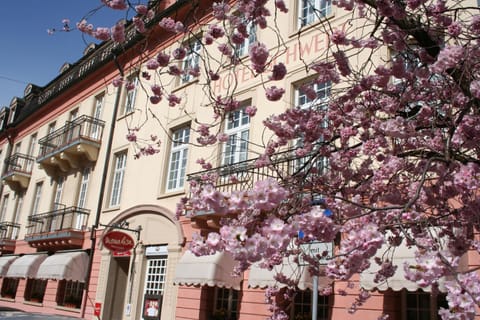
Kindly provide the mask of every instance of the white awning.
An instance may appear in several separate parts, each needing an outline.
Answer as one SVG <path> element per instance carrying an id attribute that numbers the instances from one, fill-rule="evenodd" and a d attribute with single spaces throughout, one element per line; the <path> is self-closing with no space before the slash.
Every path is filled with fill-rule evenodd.
<path id="1" fill-rule="evenodd" d="M 16 256 L 1 256 L 0 259 L 0 277 L 4 277 L 6 274 L 9 267 L 14 260 L 18 258 L 18 256 L 14 255 Z"/>
<path id="2" fill-rule="evenodd" d="M 274 277 L 276 274 L 281 273 L 290 279 L 298 280 L 297 287 L 301 290 L 312 289 L 313 285 L 313 279 L 308 270 L 308 266 L 300 266 L 294 262 L 292 258 L 285 258 L 282 264 L 274 267 L 271 271 L 267 269 L 261 268 L 256 264 L 252 265 L 250 270 L 248 282 L 249 287 L 256 288 L 276 287 L 281 288 L 286 286 L 286 284 L 278 282 Z M 328 287 L 332 282 L 332 280 L 324 276 L 319 276 L 318 281 L 318 288 L 321 289 Z"/>
<path id="3" fill-rule="evenodd" d="M 75 251 L 73 252 L 67 252 L 57 253 L 48 257 L 40 266 L 37 274 L 37 278 L 42 279 L 69 280 L 74 281 L 85 282 L 88 268 L 89 258 L 88 254 L 83 251 Z"/>
<path id="4" fill-rule="evenodd" d="M 196 257 L 191 251 L 186 251 L 177 264 L 175 273 L 174 284 L 181 285 L 203 286 L 204 285 L 231 288 L 238 290 L 241 288 L 240 284 L 244 277 L 236 277 L 232 276 L 233 267 L 237 264 L 229 253 L 222 252 L 218 252 L 212 255 Z"/>
<path id="5" fill-rule="evenodd" d="M 416 283 L 405 278 L 404 263 L 416 265 L 415 255 L 416 247 L 407 247 L 404 239 L 400 245 L 394 248 L 395 249 L 392 260 L 393 265 L 397 266 L 394 275 L 385 281 L 378 283 L 374 282 L 375 275 L 380 268 L 380 266 L 374 261 L 375 257 L 371 259 L 369 268 L 360 274 L 360 286 L 365 289 L 370 290 L 376 289 L 380 291 L 391 289 L 395 291 L 399 291 L 403 289 L 410 291 L 414 291 L 421 289 L 426 292 L 430 292 L 432 287 L 421 287 Z M 382 259 L 382 257 L 387 257 L 391 258 L 391 252 L 387 253 L 389 246 L 388 244 L 384 244 L 376 253 L 376 257 Z M 459 270 L 464 270 L 468 264 L 468 255 L 466 254 L 460 259 Z M 440 292 L 446 292 L 446 288 L 444 287 L 445 277 L 439 279 L 438 283 Z"/>
<path id="6" fill-rule="evenodd" d="M 40 254 L 27 254 L 20 257 L 13 261 L 8 270 L 5 277 L 14 278 L 35 278 L 39 267 L 42 262 L 47 258 L 47 254 L 44 253 Z"/>

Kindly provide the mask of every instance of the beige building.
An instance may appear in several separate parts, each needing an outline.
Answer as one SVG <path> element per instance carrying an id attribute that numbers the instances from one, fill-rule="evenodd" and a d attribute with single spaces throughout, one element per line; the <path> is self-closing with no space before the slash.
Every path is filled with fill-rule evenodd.
<path id="1" fill-rule="evenodd" d="M 271 274 L 253 268 L 240 279 L 231 277 L 228 271 L 234 264 L 226 254 L 197 258 L 186 251 L 193 232 L 205 232 L 219 227 L 219 217 L 214 213 L 176 219 L 176 205 L 189 191 L 187 175 L 196 180 L 202 168 L 195 161 L 202 158 L 213 164 L 221 188 L 238 188 L 248 186 L 261 176 L 252 165 L 270 136 L 261 122 L 264 118 L 293 106 L 308 108 L 314 103 L 325 103 L 335 89 L 331 83 L 316 84 L 315 89 L 323 99 L 312 102 L 298 89 L 313 76 L 304 67 L 322 57 L 329 45 L 328 34 L 319 29 L 318 19 L 329 19 L 332 26 L 342 27 L 348 17 L 329 2 L 317 0 L 311 3 L 323 16 L 316 15 L 305 1 L 287 0 L 289 12 L 280 16 L 278 28 L 283 42 L 271 30 L 249 27 L 250 37 L 235 49 L 241 63 L 219 70 L 220 80 L 209 82 L 200 58 L 207 59 L 194 36 L 206 31 L 201 27 L 192 31 L 190 38 L 179 38 L 160 29 L 157 24 L 163 17 L 187 15 L 191 9 L 189 1 L 159 1 L 147 37 L 138 36 L 130 24 L 126 43 L 120 46 L 109 41 L 87 48 L 83 57 L 72 65 L 65 64 L 57 77 L 43 87 L 28 85 L 23 98 L 15 98 L 0 114 L 0 159 L 3 164 L 0 209 L 1 218 L 0 305 L 31 311 L 61 314 L 90 319 L 263 319 L 270 313 L 264 302 L 264 288 L 275 283 Z M 345 312 L 354 297 L 334 295 L 319 297 L 318 319 L 364 319 L 388 313 L 392 319 L 434 319 L 438 304 L 445 301 L 400 281 L 395 287 L 381 289 L 353 316 Z M 249 65 L 248 48 L 257 39 L 268 46 L 272 59 L 286 64 L 288 76 L 274 84 L 285 89 L 284 97 L 275 103 L 266 99 L 261 77 L 255 77 Z M 205 147 L 198 147 L 200 123 L 212 123 L 211 98 L 206 93 L 225 97 L 233 94 L 242 106 L 212 128 L 212 133 L 223 132 L 228 141 Z M 200 76 L 183 75 L 176 78 L 162 71 L 148 80 L 141 73 L 149 71 L 146 63 L 160 52 L 172 52 L 181 42 L 188 48 L 186 56 L 178 61 L 178 66 L 201 67 Z M 299 298 L 288 309 L 292 319 L 307 319 L 311 311 L 311 280 L 303 267 Z M 134 247 L 127 251 L 112 251 L 104 245 L 105 236 L 112 231 L 124 232 L 134 240 Z M 169 94 L 175 94 L 182 101 L 174 108 L 170 107 L 166 96 L 156 105 L 149 100 L 154 79 L 163 83 Z M 278 161 L 292 167 L 298 160 L 287 151 Z M 119 75 L 132 84 L 132 89 L 111 84 Z M 231 173 L 242 179 L 238 185 L 224 184 Z M 208 61 L 212 70 L 218 70 L 219 53 Z M 256 106 L 257 113 L 253 118 L 245 112 L 247 106 Z M 320 279 L 320 287 L 331 285 L 327 279 Z M 136 155 L 151 151 L 151 155 L 136 159 Z M 367 279 L 363 286 L 373 289 L 372 281 Z M 322 171 L 328 167 L 328 160 L 323 158 Z M 363 63 L 363 56 L 359 55 L 356 62 Z M 360 281 L 355 281 L 355 288 L 360 288 Z M 211 19 L 206 10 L 204 19 Z M 381 54 L 388 57 L 386 48 Z"/>

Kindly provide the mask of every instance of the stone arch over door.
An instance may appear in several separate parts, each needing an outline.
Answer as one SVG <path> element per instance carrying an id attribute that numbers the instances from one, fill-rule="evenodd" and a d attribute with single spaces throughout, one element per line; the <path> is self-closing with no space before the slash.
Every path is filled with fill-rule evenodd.
<path id="1" fill-rule="evenodd" d="M 109 222 L 108 225 L 113 225 L 127 220 L 130 224 L 130 228 L 134 229 L 140 224 L 142 227 L 140 238 L 144 245 L 149 245 L 144 241 L 153 241 L 158 235 L 166 236 L 172 240 L 175 239 L 175 244 L 181 247 L 185 244 L 185 238 L 183 230 L 179 222 L 171 211 L 164 207 L 156 205 L 137 205 L 122 212 Z M 158 227 L 159 224 L 167 226 L 168 223 L 171 223 L 173 228 L 169 231 L 177 233 L 174 238 L 172 233 L 170 237 L 165 234 L 162 235 Z M 102 233 L 101 237 L 110 230 L 110 228 L 106 228 Z"/>
<path id="2" fill-rule="evenodd" d="M 147 266 L 148 258 L 146 254 L 146 247 L 151 246 L 166 246 L 168 253 L 167 271 L 164 285 L 163 304 L 161 311 L 161 319 L 175 319 L 175 308 L 177 301 L 178 288 L 173 285 L 173 279 L 177 263 L 181 255 L 182 248 L 185 244 L 185 238 L 183 230 L 179 222 L 171 211 L 164 207 L 156 205 L 139 205 L 130 208 L 122 212 L 109 221 L 107 225 L 113 225 L 128 221 L 128 228 L 135 229 L 141 225 L 140 239 L 139 237 L 140 244 L 135 251 L 129 258 L 131 262 L 129 270 L 129 285 L 127 292 L 126 304 L 131 304 L 131 314 L 128 319 L 140 320 L 141 316 L 144 294 L 145 273 Z M 109 264 L 115 263 L 116 258 L 109 253 L 106 258 Z M 111 230 L 123 231 L 118 229 L 106 227 L 101 234 L 101 238 Z M 101 250 L 105 252 L 107 248 L 102 248 L 102 240 L 99 244 Z M 134 237 L 137 236 L 132 232 L 128 231 L 124 231 Z M 132 270 L 132 263 L 134 266 Z"/>

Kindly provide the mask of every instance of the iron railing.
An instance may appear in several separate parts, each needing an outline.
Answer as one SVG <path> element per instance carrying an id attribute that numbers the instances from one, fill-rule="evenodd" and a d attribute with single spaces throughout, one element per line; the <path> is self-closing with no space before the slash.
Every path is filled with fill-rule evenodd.
<path id="1" fill-rule="evenodd" d="M 65 125 L 42 138 L 38 141 L 41 147 L 37 162 L 45 158 L 61 151 L 73 145 L 81 142 L 99 144 L 101 143 L 105 122 L 89 116 L 83 115 L 72 121 L 67 121 Z"/>
<path id="2" fill-rule="evenodd" d="M 295 181 L 307 188 L 314 178 L 324 174 L 328 167 L 328 161 L 326 157 L 320 155 L 317 150 L 301 157 L 297 155 L 296 149 L 292 149 L 273 155 L 269 160 L 269 164 L 265 165 L 261 165 L 262 159 L 258 158 L 248 160 L 232 164 L 224 165 L 211 169 L 190 174 L 186 177 L 188 181 L 194 181 L 200 186 L 206 182 L 211 183 L 212 181 L 215 188 L 220 191 L 227 192 L 252 189 L 256 181 L 272 178 L 278 180 L 281 184 Z"/>
<path id="3" fill-rule="evenodd" d="M 20 224 L 9 222 L 1 222 L 0 225 L 0 240 L 15 240 L 17 239 L 20 227 Z"/>
<path id="4" fill-rule="evenodd" d="M 76 230 L 80 231 L 85 229 L 87 223 L 90 210 L 73 206 L 72 206 L 43 213 L 29 216 L 28 219 L 29 224 L 27 227 L 27 236 L 44 233 L 51 233 L 66 230 Z"/>
<path id="5" fill-rule="evenodd" d="M 2 176 L 2 178 L 11 175 L 15 173 L 22 173 L 26 175 L 31 175 L 32 170 L 35 160 L 33 157 L 23 154 L 19 153 L 15 153 L 9 157 L 5 159 L 5 164 L 6 166 L 5 171 Z"/>

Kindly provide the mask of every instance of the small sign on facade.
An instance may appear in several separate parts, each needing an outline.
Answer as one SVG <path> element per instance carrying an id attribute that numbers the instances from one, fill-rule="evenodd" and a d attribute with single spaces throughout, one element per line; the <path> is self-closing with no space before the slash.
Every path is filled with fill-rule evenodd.
<path id="1" fill-rule="evenodd" d="M 106 248 L 113 252 L 125 252 L 131 250 L 135 245 L 133 238 L 128 234 L 123 232 L 117 231 L 110 231 L 103 236 L 102 242 Z"/>
<path id="2" fill-rule="evenodd" d="M 321 265 L 326 265 L 333 256 L 333 242 L 313 242 L 309 243 L 300 245 L 302 252 L 299 256 L 299 265 L 304 266 L 310 264 L 304 260 L 304 256 L 309 256 L 318 260 Z"/>

